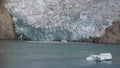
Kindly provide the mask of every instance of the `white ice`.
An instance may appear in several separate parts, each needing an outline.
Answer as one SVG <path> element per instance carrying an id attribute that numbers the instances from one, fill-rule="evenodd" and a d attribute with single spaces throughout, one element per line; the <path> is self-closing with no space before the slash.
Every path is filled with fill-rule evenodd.
<path id="1" fill-rule="evenodd" d="M 98 55 L 91 55 L 86 58 L 86 60 L 91 61 L 102 61 L 111 60 L 112 58 L 112 54 L 110 53 L 101 53 Z"/>

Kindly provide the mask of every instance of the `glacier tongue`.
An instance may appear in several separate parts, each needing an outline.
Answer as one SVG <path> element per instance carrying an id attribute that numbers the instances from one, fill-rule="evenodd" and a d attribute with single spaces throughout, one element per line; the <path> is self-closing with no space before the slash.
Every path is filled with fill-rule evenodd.
<path id="1" fill-rule="evenodd" d="M 8 0 L 4 5 L 7 9 L 13 16 L 13 18 L 15 26 L 15 30 L 18 35 L 23 35 L 24 38 L 32 40 L 78 40 L 82 38 L 96 37 L 97 37 L 101 36 L 104 32 L 105 28 L 108 26 L 110 26 L 112 21 L 118 19 L 118 15 L 120 14 L 120 0 Z"/>

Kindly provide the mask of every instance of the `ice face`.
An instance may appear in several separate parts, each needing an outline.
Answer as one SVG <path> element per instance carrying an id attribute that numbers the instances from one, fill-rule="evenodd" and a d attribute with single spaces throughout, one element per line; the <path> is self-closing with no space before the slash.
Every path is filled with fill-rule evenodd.
<path id="1" fill-rule="evenodd" d="M 24 37 L 31 40 L 63 40 L 61 39 L 68 40 L 78 40 L 82 38 L 96 37 L 98 37 L 102 35 L 103 34 L 106 27 L 110 26 L 112 21 L 118 19 L 118 15 L 120 14 L 120 0 L 8 0 L 8 2 L 6 2 L 4 6 L 6 7 L 10 14 L 11 13 L 13 16 L 14 20 L 15 30 L 18 35 L 23 35 L 23 37 Z"/>

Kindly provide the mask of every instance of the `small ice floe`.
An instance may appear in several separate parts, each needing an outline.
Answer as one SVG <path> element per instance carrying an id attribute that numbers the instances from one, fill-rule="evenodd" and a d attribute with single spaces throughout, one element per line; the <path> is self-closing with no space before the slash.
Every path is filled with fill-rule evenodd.
<path id="1" fill-rule="evenodd" d="M 64 43 L 69 41 L 65 40 L 61 40 L 61 42 L 65 42 Z"/>
<path id="2" fill-rule="evenodd" d="M 98 55 L 91 55 L 86 58 L 86 60 L 91 61 L 100 61 L 98 62 L 103 61 L 108 61 L 112 59 L 112 54 L 110 53 L 101 53 Z"/>

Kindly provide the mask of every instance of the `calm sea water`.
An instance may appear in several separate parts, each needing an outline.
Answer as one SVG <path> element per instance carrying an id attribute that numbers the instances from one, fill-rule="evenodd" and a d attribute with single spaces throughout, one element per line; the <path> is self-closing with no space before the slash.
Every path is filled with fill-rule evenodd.
<path id="1" fill-rule="evenodd" d="M 22 41 L 0 41 L 0 68 L 120 68 L 120 44 L 102 44 L 84 43 L 67 43 L 51 42 L 52 43 L 46 42 L 42 43 L 42 42 Z M 112 53 L 113 57 L 114 58 L 110 61 L 98 62 L 93 61 L 89 61 L 85 60 L 86 57 L 92 54 L 107 53 L 105 52 L 109 52 Z"/>

